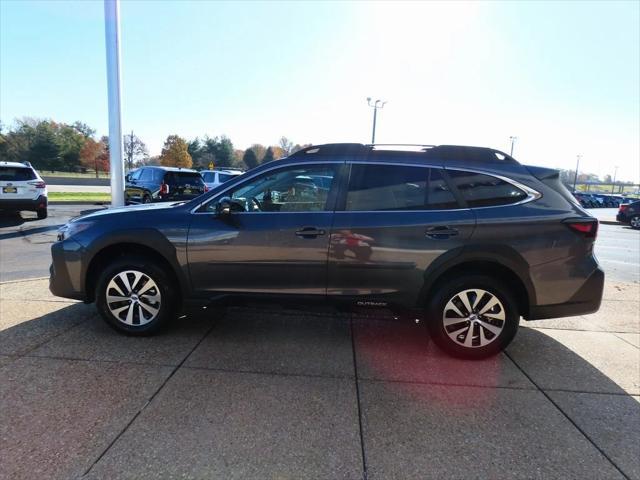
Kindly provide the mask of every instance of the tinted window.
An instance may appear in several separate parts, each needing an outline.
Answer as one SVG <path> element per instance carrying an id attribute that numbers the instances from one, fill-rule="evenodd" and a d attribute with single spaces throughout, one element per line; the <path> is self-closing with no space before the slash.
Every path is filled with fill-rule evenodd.
<path id="1" fill-rule="evenodd" d="M 203 176 L 204 181 L 208 183 L 214 183 L 215 181 L 215 172 L 204 172 L 202 176 Z"/>
<path id="2" fill-rule="evenodd" d="M 188 184 L 192 186 L 199 185 L 205 185 L 201 176 L 198 172 L 167 172 L 165 175 L 164 180 L 167 184 L 180 186 Z"/>
<path id="3" fill-rule="evenodd" d="M 237 176 L 237 174 L 230 174 L 220 173 L 218 174 L 219 182 L 222 183 L 223 183 Z"/>
<path id="4" fill-rule="evenodd" d="M 453 170 L 447 170 L 454 184 L 458 189 L 469 207 L 480 207 L 504 205 L 515 203 L 526 198 L 527 194 L 518 188 L 509 183 L 492 176 L 477 173 Z"/>
<path id="5" fill-rule="evenodd" d="M 140 181 L 145 182 L 151 182 L 153 179 L 153 169 L 145 168 L 147 169 L 142 169 L 142 172 L 139 178 Z"/>
<path id="6" fill-rule="evenodd" d="M 417 210 L 423 210 L 453 208 L 457 207 L 455 199 L 438 170 L 421 167 L 413 167 L 394 165 L 356 165 L 352 166 L 347 195 L 345 209 L 349 211 Z"/>
<path id="7" fill-rule="evenodd" d="M 35 174 L 32 169 L 28 168 L 18 167 L 0 167 L 0 180 L 7 181 L 23 181 L 32 180 L 36 178 Z"/>

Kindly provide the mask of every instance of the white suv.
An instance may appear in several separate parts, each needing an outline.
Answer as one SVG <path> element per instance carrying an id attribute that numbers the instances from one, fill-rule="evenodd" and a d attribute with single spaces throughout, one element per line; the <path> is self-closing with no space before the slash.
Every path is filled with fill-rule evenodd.
<path id="1" fill-rule="evenodd" d="M 47 217 L 47 205 L 48 201 L 46 184 L 40 176 L 32 167 L 28 162 L 22 163 L 1 161 L 0 164 L 0 211 L 18 212 L 24 210 L 35 211 L 39 219 L 43 219 Z"/>
<path id="2" fill-rule="evenodd" d="M 221 169 L 219 170 L 204 170 L 200 172 L 206 185 L 208 190 L 209 190 L 237 176 L 242 174 L 243 172 L 239 170 L 227 169 Z"/>

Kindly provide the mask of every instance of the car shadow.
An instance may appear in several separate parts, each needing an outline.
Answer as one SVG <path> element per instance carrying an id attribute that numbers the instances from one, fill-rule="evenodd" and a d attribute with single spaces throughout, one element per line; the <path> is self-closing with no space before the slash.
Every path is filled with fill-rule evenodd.
<path id="1" fill-rule="evenodd" d="M 59 224 L 57 225 L 49 225 L 40 227 L 32 228 L 5 233 L 0 235 L 0 240 L 22 237 L 27 237 L 35 234 L 39 234 L 59 229 L 63 224 Z"/>
<path id="2" fill-rule="evenodd" d="M 19 226 L 27 222 L 31 222 L 39 220 L 35 217 L 24 218 L 19 212 L 17 213 L 0 212 L 0 228 L 9 227 Z"/>
<path id="3" fill-rule="evenodd" d="M 278 360 L 279 373 L 318 376 L 317 363 L 335 361 L 336 351 L 345 347 L 355 350 L 344 357 L 359 380 L 365 444 L 370 449 L 367 458 L 382 479 L 391 475 L 381 463 L 426 471 L 459 471 L 466 462 L 478 478 L 508 476 L 507 466 L 514 469 L 540 468 L 539 475 L 554 476 L 552 468 L 561 468 L 555 475 L 578 476 L 594 462 L 607 461 L 590 445 L 591 441 L 631 478 L 640 476 L 634 440 L 640 428 L 640 404 L 619 385 L 578 354 L 542 331 L 523 327 L 512 345 L 523 355 L 502 354 L 483 361 L 470 361 L 452 358 L 435 348 L 422 324 L 402 319 L 355 316 L 315 314 L 314 310 L 263 308 L 259 322 L 246 319 L 257 312 L 237 306 L 218 316 L 210 310 L 187 314 L 216 323 L 208 335 L 223 343 L 226 373 L 245 371 L 262 372 L 268 360 L 291 344 L 300 343 L 290 360 L 296 370 L 288 373 L 286 362 Z M 101 343 L 120 343 L 128 349 L 120 357 L 135 358 L 140 347 L 158 346 L 161 353 L 168 340 L 182 338 L 194 325 L 178 317 L 158 336 L 141 338 L 120 337 L 108 328 L 94 328 L 89 336 L 70 335 L 80 323 L 102 322 L 92 306 L 76 303 L 7 327 L 0 331 L 0 355 L 8 355 L 0 365 L 0 378 L 20 376 L 20 355 L 47 357 L 37 351 L 48 343 L 67 344 L 66 354 L 51 355 L 57 360 L 74 359 L 73 350 L 93 351 Z M 72 402 L 84 403 L 86 398 L 66 398 L 64 406 L 59 403 L 64 393 L 47 390 L 47 373 L 43 373 L 38 388 L 13 383 L 22 391 L 11 398 L 45 395 L 49 398 L 36 402 L 41 408 L 30 413 L 30 423 L 44 427 Z M 591 389 L 557 389 L 543 396 L 532 382 L 561 365 Z M 496 467 L 491 455 L 465 458 L 449 454 L 470 444 L 482 445 L 486 437 L 505 449 L 501 455 L 510 455 L 503 467 Z M 12 410 L 20 407 L 5 402 L 2 416 L 7 420 L 2 437 L 9 443 L 19 435 L 20 421 L 12 421 Z M 579 442 L 569 449 L 577 455 L 593 454 L 593 459 L 569 458 L 559 442 L 578 438 Z M 318 321 L 349 323 L 351 328 L 322 330 Z M 46 447 L 54 451 L 69 448 L 62 436 L 57 442 L 55 436 Z M 64 476 L 64 470 L 43 472 L 45 477 Z M 205 343 L 200 337 L 186 361 Z M 271 321 L 275 325 L 273 334 L 262 335 Z M 211 356 L 221 355 L 219 347 L 205 352 Z M 107 423 L 95 427 L 106 432 L 112 427 Z M 527 360 L 543 354 L 536 366 Z M 383 445 L 403 445 L 402 449 L 388 449 Z M 272 422 L 288 422 L 288 418 L 273 418 Z M 242 359 L 242 369 L 233 368 Z M 307 325 L 303 317 L 314 317 Z M 65 427 L 71 431 L 76 427 L 71 423 Z M 308 373 L 299 369 L 309 364 Z M 410 478 L 398 471 L 395 476 Z M 16 454 L 27 454 L 16 447 Z M 99 402 L 115 401 L 104 397 Z M 27 477 L 28 462 L 23 462 Z M 256 334 L 246 334 L 253 327 Z M 321 342 L 314 339 L 323 334 Z"/>

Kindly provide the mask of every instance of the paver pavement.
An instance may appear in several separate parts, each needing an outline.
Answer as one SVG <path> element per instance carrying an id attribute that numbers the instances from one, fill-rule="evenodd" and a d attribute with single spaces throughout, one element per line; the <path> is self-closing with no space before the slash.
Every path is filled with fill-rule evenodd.
<path id="1" fill-rule="evenodd" d="M 45 279 L 0 284 L 0 478 L 5 479 L 271 478 L 350 479 L 523 478 L 640 479 L 640 304 L 639 284 L 607 284 L 602 310 L 594 316 L 526 322 L 508 351 L 486 361 L 472 362 L 448 358 L 431 343 L 422 325 L 383 317 L 369 318 L 332 311 L 252 306 L 191 314 L 174 322 L 163 334 L 148 338 L 124 337 L 112 331 L 98 317 L 94 307 L 50 296 Z"/>

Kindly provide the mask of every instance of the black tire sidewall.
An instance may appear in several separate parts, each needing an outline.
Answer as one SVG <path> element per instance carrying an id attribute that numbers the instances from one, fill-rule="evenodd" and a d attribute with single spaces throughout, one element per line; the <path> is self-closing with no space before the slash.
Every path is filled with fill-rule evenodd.
<path id="1" fill-rule="evenodd" d="M 141 336 L 153 334 L 163 327 L 174 316 L 176 304 L 174 290 L 170 277 L 165 271 L 148 260 L 138 257 L 121 257 L 105 268 L 98 278 L 95 295 L 97 308 L 104 320 L 113 328 L 122 333 Z M 154 280 L 160 290 L 161 298 L 160 311 L 154 320 L 142 326 L 132 326 L 122 323 L 111 314 L 106 302 L 106 289 L 108 284 L 114 276 L 125 270 L 137 270 L 147 275 Z"/>
<path id="2" fill-rule="evenodd" d="M 427 310 L 427 325 L 433 341 L 442 349 L 454 356 L 463 358 L 478 359 L 484 358 L 498 354 L 511 342 L 517 333 L 520 317 L 515 298 L 510 289 L 500 281 L 484 275 L 463 275 L 456 278 L 452 278 L 444 282 L 428 303 Z M 480 289 L 485 290 L 497 297 L 505 308 L 506 319 L 503 330 L 496 339 L 485 347 L 467 348 L 459 345 L 449 338 L 444 328 L 442 320 L 444 308 L 447 303 L 455 294 L 468 289 Z"/>
<path id="3" fill-rule="evenodd" d="M 48 212 L 47 208 L 39 208 L 41 209 L 37 209 L 36 212 L 38 219 L 43 219 L 47 218 L 48 214 Z"/>

